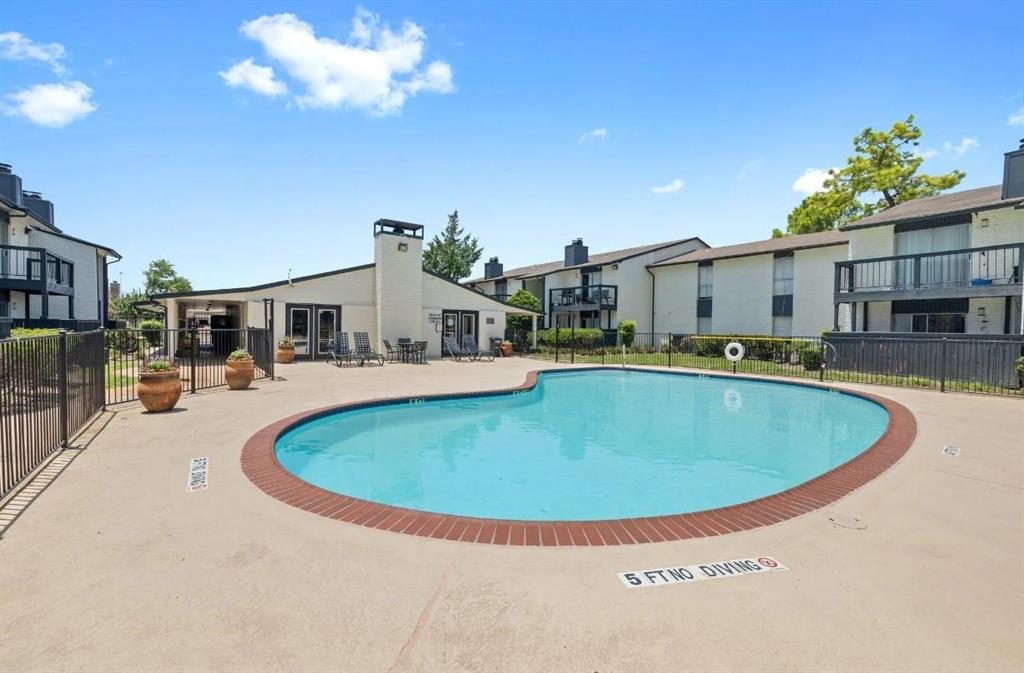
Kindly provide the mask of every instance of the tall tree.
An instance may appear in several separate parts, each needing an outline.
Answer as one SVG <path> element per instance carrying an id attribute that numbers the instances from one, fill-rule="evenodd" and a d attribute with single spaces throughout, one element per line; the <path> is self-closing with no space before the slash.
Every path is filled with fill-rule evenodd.
<path id="1" fill-rule="evenodd" d="M 183 292 L 192 291 L 192 285 L 188 279 L 177 274 L 172 263 L 162 258 L 151 262 L 144 273 L 145 281 L 145 292 L 147 296 L 162 293 Z"/>
<path id="2" fill-rule="evenodd" d="M 809 196 L 788 215 L 787 234 L 798 234 L 829 230 L 860 218 L 910 200 L 934 195 L 958 185 L 965 176 L 964 171 L 956 170 L 940 175 L 929 175 L 917 172 L 924 160 L 916 151 L 922 131 L 914 122 L 914 116 L 910 115 L 906 120 L 895 122 L 888 131 L 866 128 L 853 139 L 854 155 L 848 158 L 846 167 L 831 170 L 822 190 Z M 774 235 L 781 235 L 780 230 L 775 230 Z"/>
<path id="3" fill-rule="evenodd" d="M 458 210 L 448 216 L 448 223 L 444 230 L 429 242 L 423 255 L 423 266 L 430 271 L 455 282 L 470 275 L 473 266 L 481 257 L 483 250 L 478 244 L 478 238 L 464 234 L 459 222 Z"/>
<path id="4" fill-rule="evenodd" d="M 144 301 L 148 298 L 146 294 L 139 290 L 134 289 L 129 291 L 124 292 L 111 302 L 109 308 L 111 318 L 122 319 L 137 318 L 154 313 L 138 309 L 136 304 Z"/>

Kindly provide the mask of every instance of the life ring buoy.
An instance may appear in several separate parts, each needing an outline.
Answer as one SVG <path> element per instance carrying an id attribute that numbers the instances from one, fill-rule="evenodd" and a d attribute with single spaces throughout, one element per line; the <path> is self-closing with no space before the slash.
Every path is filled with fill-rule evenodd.
<path id="1" fill-rule="evenodd" d="M 726 359 L 731 362 L 736 363 L 742 360 L 745 354 L 744 346 L 740 343 L 735 341 L 732 341 L 725 346 L 724 353 Z"/>

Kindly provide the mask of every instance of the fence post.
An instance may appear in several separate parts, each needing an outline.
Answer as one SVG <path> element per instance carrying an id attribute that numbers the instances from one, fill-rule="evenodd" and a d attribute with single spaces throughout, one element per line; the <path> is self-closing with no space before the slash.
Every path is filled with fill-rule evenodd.
<path id="1" fill-rule="evenodd" d="M 574 316 L 571 316 L 571 329 L 570 333 L 571 349 L 571 364 L 575 364 L 575 351 L 576 347 L 575 336 L 575 323 Z"/>
<path id="2" fill-rule="evenodd" d="M 940 367 L 940 392 L 945 392 L 946 369 L 947 355 L 947 338 L 943 337 L 941 340 Z"/>
<path id="3" fill-rule="evenodd" d="M 826 358 L 827 350 L 826 343 L 823 338 L 820 343 L 821 357 L 821 364 L 819 368 L 819 381 L 824 382 L 825 374 L 826 362 Z"/>
<path id="4" fill-rule="evenodd" d="M 269 368 L 270 380 L 274 381 L 274 366 L 276 358 L 276 345 L 272 328 L 264 330 L 265 338 L 267 342 L 267 351 L 269 359 Z"/>
<path id="5" fill-rule="evenodd" d="M 198 347 L 197 328 L 194 326 L 189 329 L 190 349 L 190 392 L 194 394 L 196 391 L 196 355 L 198 351 Z"/>
<path id="6" fill-rule="evenodd" d="M 68 444 L 69 434 L 69 410 L 68 379 L 67 375 L 68 371 L 67 332 L 61 328 L 58 333 L 57 376 L 58 394 L 60 446 L 66 448 Z"/>
<path id="7" fill-rule="evenodd" d="M 556 317 L 555 334 L 555 362 L 558 363 L 559 361 L 559 352 L 560 332 Z"/>

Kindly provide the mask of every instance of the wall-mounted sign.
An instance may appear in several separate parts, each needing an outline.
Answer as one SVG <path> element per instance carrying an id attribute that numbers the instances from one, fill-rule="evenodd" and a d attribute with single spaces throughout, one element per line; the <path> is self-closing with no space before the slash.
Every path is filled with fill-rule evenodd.
<path id="1" fill-rule="evenodd" d="M 492 317 L 487 317 L 485 321 L 486 324 L 491 325 L 495 324 L 495 319 Z"/>
<path id="2" fill-rule="evenodd" d="M 434 325 L 440 325 L 442 321 L 442 313 L 430 313 L 428 318 L 430 323 Z"/>

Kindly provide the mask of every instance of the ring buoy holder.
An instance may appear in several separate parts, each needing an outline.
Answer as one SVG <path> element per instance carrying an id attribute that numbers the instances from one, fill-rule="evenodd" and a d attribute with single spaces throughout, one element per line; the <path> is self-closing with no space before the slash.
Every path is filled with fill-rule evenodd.
<path id="1" fill-rule="evenodd" d="M 725 346 L 724 355 L 727 360 L 733 364 L 733 373 L 736 373 L 736 366 L 743 358 L 745 354 L 744 346 L 740 343 L 735 341 L 732 341 Z"/>

